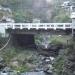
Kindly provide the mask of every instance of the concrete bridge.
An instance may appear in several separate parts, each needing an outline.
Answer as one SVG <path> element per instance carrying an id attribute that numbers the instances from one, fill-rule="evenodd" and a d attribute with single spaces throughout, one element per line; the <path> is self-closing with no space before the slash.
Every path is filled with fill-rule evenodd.
<path id="1" fill-rule="evenodd" d="M 73 28 L 74 30 L 75 28 L 75 26 L 72 26 L 72 23 L 0 23 L 0 32 L 4 35 L 2 36 L 6 36 L 6 32 L 9 32 L 7 33 L 11 34 L 13 43 L 16 47 L 16 44 L 19 44 L 21 46 L 25 45 L 23 46 L 34 45 L 35 43 L 35 41 L 34 36 L 41 33 L 45 35 L 45 33 L 49 35 L 53 34 L 62 35 L 64 34 L 65 36 L 66 32 L 67 32 L 71 33 Z M 18 43 L 15 43 L 16 42 Z"/>
<path id="2" fill-rule="evenodd" d="M 50 32 L 52 30 L 54 30 L 50 33 L 54 34 L 53 33 L 51 33 L 55 31 L 56 33 L 56 30 L 66 31 L 67 30 L 72 30 L 72 28 L 75 29 L 75 26 L 72 26 L 72 23 L 0 23 L 0 32 L 3 34 L 7 33 L 6 32 L 6 30 L 10 29 L 14 31 L 14 30 L 18 30 L 16 29 L 21 30 L 22 33 L 22 30 L 29 30 L 27 32 L 31 33 L 32 31 L 34 32 L 33 33 L 38 31 L 41 30 L 45 30 L 46 33 L 46 31 Z M 32 30 L 36 30 L 34 31 Z M 50 31 L 48 31 L 48 30 L 49 30 Z M 15 32 L 16 32 L 17 31 L 15 31 Z M 21 32 L 19 32 L 19 33 L 20 33 Z"/>

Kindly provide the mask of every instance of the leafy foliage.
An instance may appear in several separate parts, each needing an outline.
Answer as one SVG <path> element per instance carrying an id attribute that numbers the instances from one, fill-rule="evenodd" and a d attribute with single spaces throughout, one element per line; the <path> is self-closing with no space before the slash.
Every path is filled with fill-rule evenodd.
<path id="1" fill-rule="evenodd" d="M 6 50 L 3 52 L 1 52 L 2 57 L 3 57 L 7 64 L 9 63 L 7 62 L 11 62 L 10 61 L 17 53 L 15 49 L 16 48 L 12 48 L 12 50 L 10 49 Z"/>
<path id="2" fill-rule="evenodd" d="M 62 22 L 60 23 L 70 22 L 70 20 L 69 16 L 62 14 L 55 17 L 55 22 Z"/>
<path id="3" fill-rule="evenodd" d="M 58 56 L 56 59 L 56 60 L 53 65 L 54 68 L 54 72 L 58 75 L 62 75 L 64 67 L 64 61 L 65 63 L 64 58 L 63 56 Z"/>
<path id="4" fill-rule="evenodd" d="M 62 5 L 60 3 L 64 2 L 62 1 L 56 1 L 58 0 L 55 1 L 53 0 L 52 3 L 49 4 L 48 2 L 47 4 L 45 0 L 40 0 L 42 1 L 39 0 L 37 5 L 37 0 L 0 0 L 0 5 L 2 5 L 4 7 L 10 7 L 8 8 L 12 9 L 13 13 L 13 16 L 17 23 L 18 22 L 32 22 L 33 17 L 34 18 L 38 18 L 43 22 L 69 22 L 70 20 L 68 15 L 65 15 L 65 12 L 62 12 L 63 9 L 60 9 L 62 8 L 57 6 L 60 5 L 58 6 Z M 45 12 L 47 13 L 44 13 Z"/>

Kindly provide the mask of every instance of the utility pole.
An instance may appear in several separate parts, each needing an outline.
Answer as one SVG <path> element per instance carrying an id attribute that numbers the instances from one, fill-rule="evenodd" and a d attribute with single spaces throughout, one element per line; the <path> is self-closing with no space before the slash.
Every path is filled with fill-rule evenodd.
<path id="1" fill-rule="evenodd" d="M 72 37 L 74 37 L 74 33 L 75 23 L 75 6 L 72 5 L 71 12 L 71 16 L 70 17 L 72 20 Z"/>

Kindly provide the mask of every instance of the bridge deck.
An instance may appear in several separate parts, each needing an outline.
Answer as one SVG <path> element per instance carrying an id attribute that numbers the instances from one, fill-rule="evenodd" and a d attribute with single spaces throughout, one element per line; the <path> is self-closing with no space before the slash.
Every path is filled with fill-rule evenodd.
<path id="1" fill-rule="evenodd" d="M 42 29 L 46 29 L 44 30 L 51 29 L 55 29 L 53 30 L 60 29 L 64 29 L 62 30 L 70 29 L 74 28 L 75 30 L 75 26 L 73 27 L 72 28 L 72 23 L 0 23 L 0 26 L 4 26 L 6 30 L 7 29 L 10 29 L 8 28 L 15 29 L 29 29 L 27 30 L 33 29 L 37 29 L 35 30 Z"/>

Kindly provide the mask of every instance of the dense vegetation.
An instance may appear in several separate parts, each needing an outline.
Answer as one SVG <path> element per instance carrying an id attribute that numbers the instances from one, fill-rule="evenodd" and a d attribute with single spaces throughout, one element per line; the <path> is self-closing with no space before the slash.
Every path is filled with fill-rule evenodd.
<path id="1" fill-rule="evenodd" d="M 65 10 L 63 9 L 62 9 L 61 5 L 63 2 L 64 1 L 53 0 L 49 3 L 48 4 L 47 0 L 40 0 L 42 1 L 38 0 L 39 1 L 35 0 L 0 0 L 0 5 L 4 7 L 7 7 L 11 9 L 13 13 L 13 18 L 14 18 L 16 22 L 32 22 L 33 19 L 36 18 L 40 19 L 42 23 L 43 22 L 70 22 L 70 20 L 68 12 L 62 10 Z M 38 5 L 37 3 L 38 1 Z"/>
<path id="2" fill-rule="evenodd" d="M 1 70 L 1 66 L 2 68 L 4 66 L 5 67 L 12 68 L 10 69 L 15 70 L 21 72 L 25 72 L 33 70 L 36 66 L 36 62 L 37 64 L 39 57 L 37 60 L 38 54 L 38 53 L 33 50 L 20 48 L 16 48 L 12 47 L 13 48 L 9 48 L 5 50 L 1 51 L 0 52 L 0 62 L 2 62 L 2 64 L 0 64 L 0 68 Z M 3 60 L 1 60 L 2 57 Z M 3 64 L 3 66 L 2 66 L 1 65 Z M 34 56 L 34 54 L 35 54 L 35 55 Z"/>
<path id="3" fill-rule="evenodd" d="M 50 3 L 48 3 L 44 0 L 38 0 L 38 2 L 37 4 L 37 0 L 0 0 L 0 4 L 1 6 L 10 8 L 12 10 L 13 18 L 16 22 L 32 22 L 33 19 L 36 18 L 40 19 L 42 23 L 43 22 L 69 22 L 71 21 L 69 17 L 69 12 L 64 10 L 65 9 L 61 8 L 61 4 L 66 0 L 52 0 L 52 2 Z M 17 70 L 18 72 L 18 70 L 22 72 L 27 71 L 31 71 L 29 70 L 33 67 L 34 69 L 35 63 L 34 61 L 38 61 L 35 59 L 38 57 L 34 56 L 33 57 L 34 53 L 32 52 L 28 52 L 28 49 L 26 53 L 25 51 L 21 49 L 21 51 L 13 48 L 9 49 L 8 49 L 4 51 L 0 52 L 0 57 L 2 57 L 3 58 L 5 63 L 4 65 L 7 66 L 12 67 L 10 68 Z M 74 60 L 75 56 L 75 45 L 74 40 L 71 40 L 70 46 L 69 44 L 61 53 L 60 51 L 58 57 L 56 57 L 56 59 L 53 64 L 54 69 L 53 70 L 55 74 L 56 72 L 56 75 L 75 75 L 75 58 Z M 64 42 L 65 40 L 64 38 L 64 41 L 62 40 L 61 39 L 62 38 L 54 37 L 56 38 L 52 38 L 52 42 L 56 44 L 57 44 L 61 43 L 60 41 L 59 43 L 59 39 L 62 41 L 63 44 Z M 3 14 L 2 10 L 1 12 L 0 10 L 0 18 L 2 18 Z M 39 42 L 42 42 L 40 41 L 36 40 Z M 41 38 L 38 39 L 42 40 Z M 15 63 L 17 64 L 14 64 Z M 33 64 L 30 64 L 31 63 Z M 32 65 L 34 66 L 31 66 Z"/>
<path id="4" fill-rule="evenodd" d="M 75 44 L 74 41 L 70 40 L 73 41 L 68 45 L 66 49 L 59 53 L 59 55 L 56 59 L 53 65 L 54 66 L 54 70 L 53 70 L 56 75 L 74 75 L 75 73 L 75 58 L 74 60 L 75 56 L 75 47 L 74 49 Z"/>

